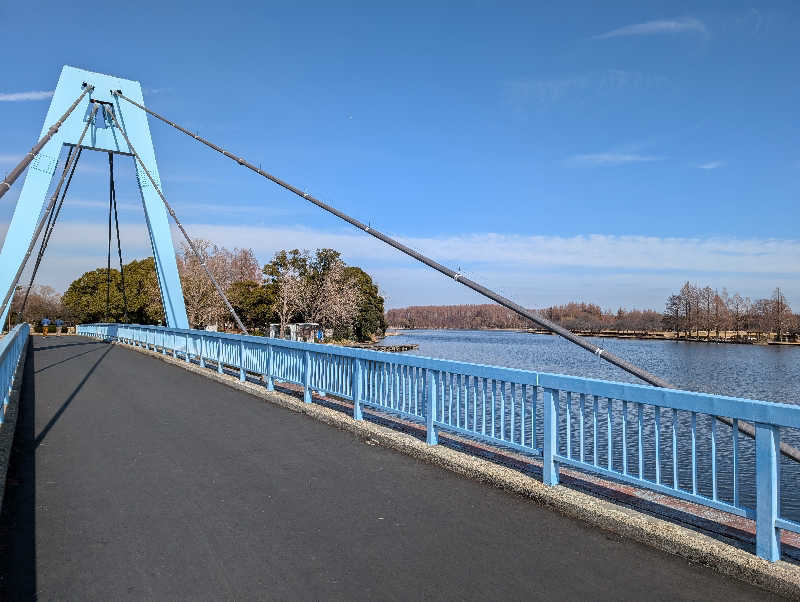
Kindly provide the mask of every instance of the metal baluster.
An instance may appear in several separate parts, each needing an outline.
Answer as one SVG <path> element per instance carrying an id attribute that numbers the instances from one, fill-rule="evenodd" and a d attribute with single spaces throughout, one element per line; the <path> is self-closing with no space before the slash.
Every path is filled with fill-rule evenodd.
<path id="1" fill-rule="evenodd" d="M 516 396 L 515 383 L 511 381 L 510 386 L 510 441 L 514 444 L 515 426 L 515 414 Z"/>
<path id="2" fill-rule="evenodd" d="M 698 491 L 697 472 L 697 445 L 696 422 L 697 415 L 696 412 L 691 412 L 691 453 L 692 475 L 692 493 L 696 495 Z"/>
<path id="3" fill-rule="evenodd" d="M 655 423 L 654 427 L 655 431 L 655 446 L 656 468 L 656 483 L 661 484 L 661 466 L 660 443 L 660 436 L 661 432 L 660 425 L 660 407 L 655 405 Z"/>
<path id="4" fill-rule="evenodd" d="M 613 465 L 612 459 L 613 445 L 612 418 L 613 402 L 611 398 L 607 398 L 607 450 L 608 454 L 607 461 L 607 466 L 608 470 L 613 470 Z"/>
<path id="5" fill-rule="evenodd" d="M 639 477 L 642 481 L 645 479 L 644 470 L 644 446 L 643 442 L 644 436 L 643 403 L 637 403 L 637 419 L 638 425 L 637 429 L 638 447 L 638 469 Z"/>
<path id="6" fill-rule="evenodd" d="M 580 440 L 579 445 L 580 461 L 585 462 L 585 415 L 584 417 L 585 410 L 585 394 L 581 393 L 579 397 L 579 408 L 580 414 L 579 418 Z"/>
<path id="7" fill-rule="evenodd" d="M 521 433 L 520 440 L 520 444 L 525 447 L 525 407 L 527 399 L 527 387 L 525 383 L 521 385 L 522 390 L 521 399 L 520 427 Z"/>
<path id="8" fill-rule="evenodd" d="M 739 468 L 738 464 L 739 448 L 739 430 L 738 419 L 733 419 L 732 435 L 733 439 L 733 455 L 732 459 L 733 467 L 733 505 L 739 507 Z"/>
<path id="9" fill-rule="evenodd" d="M 505 439 L 505 381 L 500 381 L 500 439 L 504 441 Z"/>
<path id="10" fill-rule="evenodd" d="M 677 428 L 677 410 L 673 408 L 672 413 L 672 441 L 673 487 L 675 490 L 679 489 L 678 468 L 678 451 Z"/>
<path id="11" fill-rule="evenodd" d="M 711 416 L 712 423 L 711 430 L 711 451 L 712 459 L 711 457 L 712 467 L 712 500 L 718 500 L 718 488 L 716 452 L 717 445 L 716 430 L 716 422 L 717 424 L 716 416 Z"/>
<path id="12" fill-rule="evenodd" d="M 625 475 L 629 474 L 628 466 L 627 431 L 627 400 L 622 400 L 622 444 L 623 466 L 623 472 Z"/>
<path id="13" fill-rule="evenodd" d="M 492 379 L 491 409 L 491 436 L 494 438 L 496 435 L 495 419 L 496 409 L 496 387 L 497 381 L 494 379 Z"/>
<path id="14" fill-rule="evenodd" d="M 474 432 L 478 432 L 477 414 L 478 400 L 479 384 L 479 380 L 477 376 L 472 378 L 473 388 L 473 425 L 472 429 Z"/>
<path id="15" fill-rule="evenodd" d="M 597 395 L 593 395 L 593 462 L 595 466 L 599 466 L 599 400 Z"/>
<path id="16" fill-rule="evenodd" d="M 571 459 L 572 458 L 571 447 L 572 432 L 571 429 L 572 400 L 572 393 L 568 391 L 566 394 L 566 426 L 565 430 L 566 444 L 566 456 Z"/>

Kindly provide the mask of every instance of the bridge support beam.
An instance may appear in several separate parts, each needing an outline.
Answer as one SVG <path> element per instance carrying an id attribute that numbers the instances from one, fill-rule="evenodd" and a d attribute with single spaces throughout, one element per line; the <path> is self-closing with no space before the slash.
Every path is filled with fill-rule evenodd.
<path id="1" fill-rule="evenodd" d="M 120 123 L 156 181 L 160 184 L 154 150 L 146 115 L 136 108 L 119 106 L 119 99 L 111 94 L 111 90 L 126 89 L 137 98 L 142 99 L 141 85 L 136 82 L 65 66 L 62 71 L 46 117 L 42 135 L 46 133 L 47 126 L 57 120 L 74 101 L 85 83 L 93 85 L 95 90 L 86 96 L 30 164 L 23 186 L 0 253 L 0 300 L 14 283 L 14 279 L 39 222 L 42 211 L 46 204 L 46 196 L 59 162 L 64 146 L 76 145 L 88 117 L 87 110 L 93 100 L 113 104 Z M 162 201 L 139 164 L 134 162 L 160 288 L 167 326 L 178 328 L 189 328 L 167 213 Z M 99 111 L 94 123 L 90 128 L 83 146 L 91 149 L 130 155 L 130 151 L 116 127 Z M 1 308 L 2 316 L 1 324 L 5 325 L 9 307 Z"/>

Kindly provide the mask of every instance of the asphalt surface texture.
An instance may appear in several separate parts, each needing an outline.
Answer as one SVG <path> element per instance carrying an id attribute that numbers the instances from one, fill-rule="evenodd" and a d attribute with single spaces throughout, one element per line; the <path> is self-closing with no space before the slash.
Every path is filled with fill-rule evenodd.
<path id="1" fill-rule="evenodd" d="M 767 599 L 768 594 L 699 566 L 587 526 L 524 499 L 364 441 L 355 436 L 137 352 L 83 337 L 35 337 L 28 353 L 18 424 L 0 525 L 0 597 L 13 600 L 110 600 L 114 599 L 191 600 L 365 600 L 457 599 L 462 600 L 652 600 Z"/>

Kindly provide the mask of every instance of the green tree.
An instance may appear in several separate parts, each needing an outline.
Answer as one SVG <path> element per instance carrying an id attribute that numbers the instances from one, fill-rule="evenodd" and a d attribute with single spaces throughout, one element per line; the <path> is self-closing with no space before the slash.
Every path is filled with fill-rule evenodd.
<path id="1" fill-rule="evenodd" d="M 227 292 L 229 300 L 242 321 L 248 329 L 254 333 L 266 331 L 270 323 L 277 321 L 278 317 L 274 309 L 276 298 L 276 286 L 272 284 L 264 285 L 254 281 L 233 282 Z"/>
<path id="2" fill-rule="evenodd" d="M 71 283 L 63 297 L 63 303 L 77 323 L 88 323 L 105 321 L 120 322 L 124 321 L 142 324 L 154 324 L 163 323 L 164 318 L 155 266 L 153 257 L 142 260 L 134 260 L 124 266 L 125 282 L 125 291 L 127 299 L 127 317 L 124 312 L 126 308 L 122 293 L 120 270 L 110 270 L 110 295 L 107 302 L 107 280 L 109 272 L 103 267 L 86 273 Z"/>

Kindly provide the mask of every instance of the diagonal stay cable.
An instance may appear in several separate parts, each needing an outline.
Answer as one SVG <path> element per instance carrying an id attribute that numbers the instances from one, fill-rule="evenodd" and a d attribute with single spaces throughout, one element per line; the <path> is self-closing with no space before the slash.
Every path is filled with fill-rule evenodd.
<path id="1" fill-rule="evenodd" d="M 121 90 L 111 90 L 112 95 L 125 100 L 158 119 L 284 188 L 409 256 L 462 284 L 506 308 L 579 346 L 651 385 L 666 388 L 675 388 L 671 383 L 605 350 L 554 322 L 542 317 L 501 295 L 416 251 L 394 239 L 323 202 L 243 159 L 192 132 L 124 95 Z M 781 453 L 800 463 L 800 450 L 781 441 L 780 447 Z M 755 439 L 755 429 L 752 425 L 739 421 L 738 426 L 739 431 L 750 437 Z M 734 424 L 730 418 L 717 415 L 716 419 L 733 428 Z"/>
<path id="2" fill-rule="evenodd" d="M 0 198 L 11 188 L 11 186 L 14 182 L 57 131 L 84 97 L 94 90 L 94 86 L 89 85 L 85 85 L 83 91 L 75 101 L 54 125 L 50 127 L 48 131 L 11 172 L 6 177 L 0 184 Z"/>
<path id="3" fill-rule="evenodd" d="M 230 313 L 234 318 L 240 330 L 245 334 L 249 333 L 218 283 L 209 269 L 205 260 L 200 254 L 171 206 L 167 201 L 160 188 L 155 181 L 152 175 L 135 149 L 128 138 L 126 131 L 122 128 L 117 119 L 114 110 L 110 110 L 109 112 L 116 126 L 121 133 L 130 151 L 138 161 L 160 198 L 181 232 L 190 248 L 204 269 L 205 273 L 211 281 L 220 297 L 221 297 Z"/>
<path id="4" fill-rule="evenodd" d="M 125 96 L 120 90 L 112 91 L 113 96 L 121 98 L 235 161 L 317 206 L 430 267 L 552 332 L 561 336 L 650 384 L 661 387 L 672 388 L 668 382 L 595 345 L 565 328 L 532 312 L 507 298 L 414 250 L 394 239 L 323 202 L 241 158 L 206 140 Z"/>
<path id="5" fill-rule="evenodd" d="M 81 148 L 77 147 L 77 154 L 74 161 L 60 200 L 57 207 L 50 212 L 47 224 L 42 239 L 37 257 L 22 304 L 18 313 L 18 319 L 21 320 L 23 314 L 37 273 L 39 268 L 62 207 L 76 169 L 82 150 Z M 76 147 L 72 147 L 70 154 L 64 168 L 65 173 L 70 163 L 69 159 L 75 151 Z"/>
<path id="6" fill-rule="evenodd" d="M 109 192 L 108 223 L 107 267 L 106 278 L 106 305 L 105 318 L 106 322 L 110 322 L 109 312 L 110 308 L 111 272 L 110 274 L 111 253 L 112 231 L 113 188 L 113 154 L 109 151 L 109 165 L 110 169 Z"/>
<path id="7" fill-rule="evenodd" d="M 40 220 L 38 225 L 30 241 L 25 255 L 19 266 L 14 278 L 9 287 L 0 306 L 0 316 L 3 313 L 10 299 L 39 236 L 45 225 L 45 217 L 43 216 Z M 66 178 L 66 172 L 72 167 L 72 163 L 77 157 L 71 153 L 67 170 L 63 173 L 46 209 L 44 214 L 49 214 L 53 209 L 63 184 Z M 76 147 L 80 148 L 90 125 L 93 123 L 98 106 L 95 104 L 77 143 Z"/>
<path id="8" fill-rule="evenodd" d="M 110 194 L 113 206 L 114 220 L 115 222 L 117 246 L 120 268 L 122 296 L 123 298 L 123 321 L 128 322 L 128 312 L 127 297 L 125 283 L 124 267 L 122 258 L 120 234 L 116 194 L 113 167 L 113 153 L 109 151 L 110 183 Z"/>

